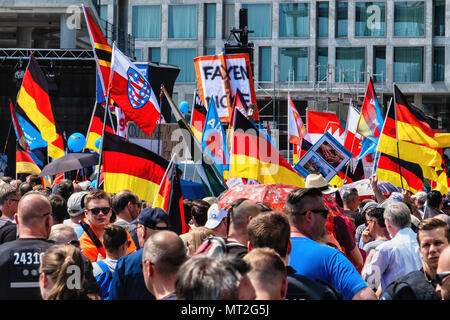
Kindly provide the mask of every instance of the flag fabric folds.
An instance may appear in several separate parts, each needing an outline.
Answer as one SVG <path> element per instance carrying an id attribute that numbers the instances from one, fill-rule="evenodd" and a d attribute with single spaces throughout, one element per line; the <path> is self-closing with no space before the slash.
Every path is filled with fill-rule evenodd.
<path id="1" fill-rule="evenodd" d="M 327 131 L 344 146 L 345 132 L 341 125 L 340 121 L 336 114 L 332 113 L 307 110 L 307 131 L 313 144 L 317 142 L 322 136 Z"/>
<path id="2" fill-rule="evenodd" d="M 11 101 L 10 102 L 10 108 L 12 123 L 16 134 L 17 140 L 22 149 L 23 149 L 28 152 L 32 151 L 31 150 L 27 142 L 26 142 L 24 134 L 19 122 L 13 105 Z"/>
<path id="3" fill-rule="evenodd" d="M 44 74 L 38 64 L 33 55 L 31 55 L 29 61 L 17 98 L 17 102 L 26 114 L 30 120 L 34 123 L 41 134 L 43 139 L 49 143 L 54 141 L 58 138 L 54 119 L 48 92 L 48 86 Z"/>
<path id="4" fill-rule="evenodd" d="M 256 128 L 241 112 L 237 111 L 234 115 L 234 124 L 232 146 L 232 153 L 230 161 L 230 178 L 234 177 L 252 179 L 256 180 L 262 184 L 282 183 L 300 187 L 304 187 L 305 183 L 304 178 L 299 175 L 270 143 L 265 138 Z"/>
<path id="5" fill-rule="evenodd" d="M 16 144 L 16 174 L 25 173 L 39 175 L 41 171 L 37 164 L 34 161 L 27 151 L 21 148 L 19 144 Z"/>
<path id="6" fill-rule="evenodd" d="M 104 114 L 105 110 L 100 103 L 96 103 L 88 130 L 86 137 L 86 144 L 85 148 L 93 150 L 97 152 L 99 151 L 95 144 L 96 140 L 102 137 L 103 130 L 103 126 Z M 106 124 L 105 131 L 110 133 L 114 133 L 113 129 L 110 125 Z"/>
<path id="7" fill-rule="evenodd" d="M 105 39 L 100 29 L 96 24 L 88 12 L 84 5 L 82 5 L 85 17 L 91 44 L 95 59 L 100 82 L 104 95 L 107 91 L 108 84 L 110 80 L 111 66 L 111 60 L 112 50 L 111 48 Z M 100 102 L 102 100 L 97 100 Z"/>
<path id="8" fill-rule="evenodd" d="M 169 229 L 178 234 L 183 234 L 188 232 L 187 227 L 185 222 L 183 201 L 180 178 L 181 175 L 174 161 L 175 157 L 175 153 L 170 162 L 162 180 L 160 183 L 158 192 L 153 203 L 153 207 L 158 207 L 164 210 L 169 216 Z"/>
<path id="9" fill-rule="evenodd" d="M 125 139 L 105 131 L 103 139 L 103 159 L 104 191 L 111 193 L 117 193 L 122 190 L 127 189 L 137 194 L 139 198 L 149 202 L 154 201 L 160 183 L 168 166 L 169 162 L 157 154 L 138 145 L 129 142 Z"/>
<path id="10" fill-rule="evenodd" d="M 224 176 L 224 171 L 229 169 L 227 167 L 228 160 L 228 156 L 225 131 L 220 120 L 214 100 L 215 99 L 211 99 L 208 109 L 204 127 L 202 136 L 201 140 L 203 152 L 206 152 L 211 159 L 213 160 L 216 167 L 221 175 Z"/>
<path id="11" fill-rule="evenodd" d="M 196 92 L 194 97 L 193 104 L 193 108 L 192 110 L 190 126 L 196 139 L 201 142 L 201 139 L 205 122 L 207 113 L 207 111 L 201 100 L 201 99 L 197 92 Z"/>
<path id="12" fill-rule="evenodd" d="M 160 119 L 160 111 L 159 104 L 153 91 L 149 83 L 134 64 L 113 44 L 113 53 L 111 65 L 111 71 L 110 96 L 114 101 L 126 115 L 130 119 L 148 135 L 150 136 L 156 124 Z"/>
<path id="13" fill-rule="evenodd" d="M 301 141 L 306 134 L 307 134 L 306 127 L 300 115 L 291 98 L 288 92 L 288 127 L 289 143 L 293 145 L 293 163 L 297 163 L 300 158 L 300 149 Z"/>
<path id="14" fill-rule="evenodd" d="M 186 152 L 190 155 L 195 165 L 195 167 L 205 187 L 205 190 L 208 196 L 212 196 L 217 197 L 227 188 L 222 178 L 215 167 L 211 159 L 204 159 L 200 142 L 195 138 L 192 131 L 181 113 L 164 87 L 163 86 L 162 90 L 171 108 L 173 114 L 181 130 L 180 130 L 183 137 L 184 145 L 187 146 L 187 150 L 183 150 L 183 153 Z"/>
<path id="15" fill-rule="evenodd" d="M 351 102 L 348 109 L 347 123 L 345 132 L 346 132 L 344 147 L 348 150 L 353 154 L 353 158 L 357 157 L 361 151 L 361 135 L 357 131 L 358 122 L 360 118 L 360 113 L 358 109 Z"/>

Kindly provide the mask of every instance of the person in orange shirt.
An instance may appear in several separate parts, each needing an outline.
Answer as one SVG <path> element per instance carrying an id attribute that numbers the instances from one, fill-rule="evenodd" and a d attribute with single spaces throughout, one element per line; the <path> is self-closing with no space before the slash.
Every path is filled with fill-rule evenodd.
<path id="1" fill-rule="evenodd" d="M 82 253 L 93 262 L 106 258 L 106 253 L 103 244 L 104 227 L 110 224 L 110 220 L 112 213 L 111 202 L 109 194 L 100 189 L 95 190 L 91 191 L 84 197 L 84 207 L 85 215 L 89 224 L 90 225 L 84 224 L 85 231 L 79 240 Z M 130 244 L 125 254 L 131 253 L 137 249 L 129 233 L 127 231 L 127 237 Z"/>

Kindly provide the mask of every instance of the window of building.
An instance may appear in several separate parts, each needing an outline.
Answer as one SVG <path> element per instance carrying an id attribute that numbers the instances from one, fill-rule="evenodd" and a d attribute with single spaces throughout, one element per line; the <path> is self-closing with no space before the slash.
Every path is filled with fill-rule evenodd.
<path id="1" fill-rule="evenodd" d="M 279 71 L 280 73 L 279 78 L 281 82 L 298 81 L 308 81 L 308 48 L 279 48 Z"/>
<path id="2" fill-rule="evenodd" d="M 433 22 L 434 36 L 445 36 L 445 1 L 433 1 Z"/>
<path id="3" fill-rule="evenodd" d="M 355 5 L 355 36 L 374 37 L 385 36 L 385 6 L 386 6 L 385 2 L 356 2 Z"/>
<path id="4" fill-rule="evenodd" d="M 161 62 L 160 60 L 161 52 L 160 48 L 149 48 L 148 51 L 148 61 L 153 62 Z"/>
<path id="5" fill-rule="evenodd" d="M 395 47 L 394 50 L 394 82 L 423 82 L 423 47 Z"/>
<path id="6" fill-rule="evenodd" d="M 205 54 L 208 55 L 215 55 L 216 53 L 216 49 L 214 48 L 205 48 Z"/>
<path id="7" fill-rule="evenodd" d="M 423 1 L 410 1 L 406 2 L 394 2 L 394 36 L 424 36 L 425 31 L 424 16 L 424 10 L 425 6 Z"/>
<path id="8" fill-rule="evenodd" d="M 136 61 L 143 61 L 142 53 L 142 49 L 137 49 L 136 47 L 135 51 L 135 55 Z"/>
<path id="9" fill-rule="evenodd" d="M 336 47 L 336 65 L 335 82 L 364 82 L 365 74 L 365 48 L 358 48 Z"/>
<path id="10" fill-rule="evenodd" d="M 190 49 L 191 48 L 182 49 L 176 48 L 178 49 L 168 49 L 168 63 L 174 65 L 179 66 L 181 70 L 177 78 L 176 82 L 195 82 L 195 72 L 193 60 L 196 56 L 196 48 Z"/>
<path id="11" fill-rule="evenodd" d="M 132 32 L 133 36 L 137 39 L 160 39 L 160 6 L 132 6 Z"/>
<path id="12" fill-rule="evenodd" d="M 235 25 L 234 19 L 235 15 L 234 8 L 234 4 L 224 4 L 223 13 L 223 19 L 224 23 L 223 24 L 224 30 L 223 39 L 228 39 L 229 35 L 230 35 L 230 31 Z"/>
<path id="13" fill-rule="evenodd" d="M 269 4 L 243 4 L 242 7 L 244 9 L 248 9 L 248 29 L 254 31 L 253 33 L 249 33 L 249 38 L 271 38 L 271 20 L 272 22 L 271 5 Z"/>
<path id="14" fill-rule="evenodd" d="M 259 81 L 267 81 L 267 82 L 271 81 L 271 72 L 272 66 L 271 59 L 272 51 L 270 47 L 260 47 L 259 50 Z"/>
<path id="15" fill-rule="evenodd" d="M 100 17 L 102 26 L 106 32 L 107 29 L 108 13 L 108 6 L 106 5 L 101 5 L 100 8 Z"/>
<path id="16" fill-rule="evenodd" d="M 329 10 L 329 3 L 327 2 L 318 2 L 317 5 L 317 10 L 318 36 L 321 37 L 328 37 L 328 30 Z"/>
<path id="17" fill-rule="evenodd" d="M 374 73 L 373 78 L 374 82 L 385 82 L 386 78 L 385 76 L 386 72 L 386 47 L 382 46 L 378 47 L 374 47 Z"/>
<path id="18" fill-rule="evenodd" d="M 328 48 L 326 47 L 319 47 L 317 50 L 317 73 L 318 81 L 325 81 L 327 80 L 328 66 Z"/>
<path id="19" fill-rule="evenodd" d="M 280 4 L 279 9 L 279 37 L 309 37 L 309 12 L 308 3 L 288 3 L 284 4 Z"/>
<path id="20" fill-rule="evenodd" d="M 336 14 L 337 25 L 336 28 L 336 37 L 347 37 L 348 31 L 348 3 L 343 1 L 339 1 L 338 3 L 337 1 Z"/>
<path id="21" fill-rule="evenodd" d="M 444 81 L 445 63 L 445 47 L 434 47 L 433 52 L 433 81 Z"/>
<path id="22" fill-rule="evenodd" d="M 215 39 L 216 37 L 216 4 L 205 4 L 205 21 L 206 19 L 205 26 L 205 35 L 207 39 Z"/>
<path id="23" fill-rule="evenodd" d="M 172 39 L 191 39 L 197 37 L 197 5 L 169 5 L 169 16 L 168 37 Z"/>

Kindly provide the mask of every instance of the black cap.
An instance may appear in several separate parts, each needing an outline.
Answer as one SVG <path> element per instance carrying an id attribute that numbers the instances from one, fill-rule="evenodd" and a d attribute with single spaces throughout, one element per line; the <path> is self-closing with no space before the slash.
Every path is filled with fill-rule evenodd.
<path id="1" fill-rule="evenodd" d="M 140 213 L 137 220 L 138 223 L 145 226 L 146 227 L 153 229 L 155 228 L 158 222 L 162 221 L 166 222 L 167 226 L 169 223 L 169 217 L 167 213 L 163 210 L 160 208 L 144 208 Z"/>

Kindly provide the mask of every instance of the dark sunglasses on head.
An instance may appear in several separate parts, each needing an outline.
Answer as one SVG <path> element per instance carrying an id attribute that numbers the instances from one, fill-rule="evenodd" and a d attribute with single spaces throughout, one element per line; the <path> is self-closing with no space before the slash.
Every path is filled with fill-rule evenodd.
<path id="1" fill-rule="evenodd" d="M 438 273 L 437 273 L 435 277 L 438 284 L 441 285 L 442 285 L 443 280 L 448 276 L 450 276 L 450 271 L 446 271 L 448 272 Z"/>
<path id="2" fill-rule="evenodd" d="M 92 212 L 92 214 L 96 215 L 100 213 L 100 210 L 104 215 L 105 213 L 105 215 L 109 213 L 111 209 L 110 207 L 103 207 L 101 208 L 96 208 L 86 209 L 91 212 Z"/>
<path id="3" fill-rule="evenodd" d="M 320 214 L 325 218 L 327 218 L 328 214 L 330 210 L 328 209 L 310 209 L 312 210 L 308 210 L 302 213 L 301 215 L 305 215 L 308 211 L 310 211 L 314 213 Z"/>
<path id="4" fill-rule="evenodd" d="M 70 241 L 66 244 L 72 245 L 78 247 L 80 247 L 80 241 L 78 240 L 72 240 Z"/>

